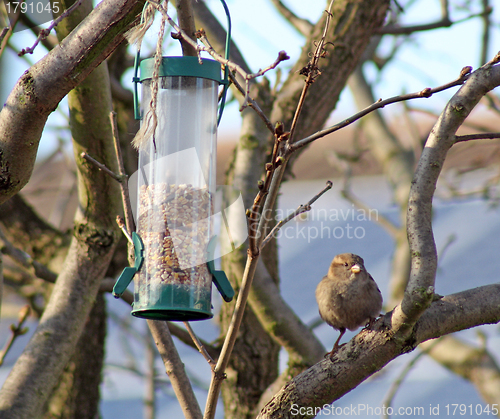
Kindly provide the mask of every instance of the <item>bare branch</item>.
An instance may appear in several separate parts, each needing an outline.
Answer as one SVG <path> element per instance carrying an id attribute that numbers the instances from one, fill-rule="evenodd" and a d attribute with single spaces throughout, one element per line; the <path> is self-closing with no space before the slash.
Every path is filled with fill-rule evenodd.
<path id="1" fill-rule="evenodd" d="M 269 201 L 272 209 L 276 198 L 283 171 L 283 166 L 287 163 L 278 155 L 283 143 L 290 141 L 291 133 L 285 131 L 282 123 L 278 123 L 274 129 L 275 141 L 271 161 L 266 166 L 265 182 L 259 181 L 259 191 L 255 199 L 248 218 L 249 226 L 249 249 L 240 289 L 231 321 L 216 367 L 214 368 L 205 410 L 205 419 L 214 419 L 217 400 L 225 373 L 239 330 L 257 266 L 260 254 L 259 243 L 264 238 L 256 233 L 265 229 L 266 223 L 265 221 L 261 230 L 262 219 L 260 224 L 257 219 L 259 211 L 270 187 L 275 186 L 271 200 L 268 196 L 265 202 L 267 206 Z M 323 53 L 323 46 L 326 41 L 326 31 L 328 27 L 330 14 L 328 14 L 322 38 L 311 61 L 312 65 L 309 69 L 307 76 L 304 90 L 307 91 L 307 86 L 320 74 L 317 70 L 317 62 Z M 299 103 L 296 113 L 297 120 L 301 107 Z M 330 7 L 334 4 L 332 0 Z M 292 122 L 292 130 L 294 125 Z"/>
<path id="2" fill-rule="evenodd" d="M 85 152 L 81 152 L 80 156 L 94 165 L 107 174 L 120 183 L 123 181 L 123 177 L 119 175 L 118 175 L 112 171 L 103 164 L 99 162 Z"/>
<path id="3" fill-rule="evenodd" d="M 0 251 L 4 254 L 8 255 L 15 261 L 25 268 L 31 273 L 35 276 L 44 280 L 53 284 L 57 278 L 57 274 L 53 272 L 44 265 L 37 261 L 33 259 L 30 255 L 23 251 L 15 247 L 7 238 L 4 234 L 0 228 L 0 241 L 4 243 Z"/>
<path id="4" fill-rule="evenodd" d="M 455 143 L 463 142 L 472 140 L 493 139 L 499 139 L 500 137 L 500 133 L 498 132 L 487 132 L 485 133 L 471 134 L 467 135 L 457 136 L 455 138 Z"/>
<path id="5" fill-rule="evenodd" d="M 440 28 L 452 27 L 450 26 L 454 25 L 459 24 L 477 17 L 482 17 L 490 15 L 493 10 L 491 7 L 486 9 L 480 13 L 472 14 L 461 19 L 455 21 L 451 21 L 448 16 L 445 16 L 441 19 L 435 22 L 424 24 L 405 27 L 394 26 L 392 25 L 384 27 L 378 30 L 376 34 L 404 35 L 408 35 L 417 32 L 432 30 Z"/>
<path id="6" fill-rule="evenodd" d="M 9 28 L 8 27 L 4 27 L 1 32 L 0 35 L 0 44 L 1 44 L 9 31 Z"/>
<path id="7" fill-rule="evenodd" d="M 397 392 L 400 388 L 404 380 L 408 375 L 413 368 L 421 358 L 425 355 L 438 343 L 439 343 L 440 339 L 431 342 L 428 348 L 422 350 L 406 365 L 398 376 L 392 384 L 382 402 L 382 406 L 386 407 L 383 412 L 387 412 L 387 408 L 391 406 L 394 398 Z M 383 419 L 389 419 L 389 414 L 383 415 Z"/>
<path id="8" fill-rule="evenodd" d="M 28 317 L 30 313 L 30 306 L 26 304 L 20 311 L 18 315 L 18 320 L 17 325 L 12 324 L 10 328 L 11 332 L 11 336 L 7 341 L 4 347 L 0 352 L 0 366 L 3 364 L 5 357 L 9 351 L 17 337 L 21 336 L 27 333 L 28 329 L 23 327 L 24 324 Z"/>
<path id="9" fill-rule="evenodd" d="M 480 334 L 479 338 L 483 341 L 478 345 L 463 341 L 452 335 L 447 335 L 437 340 L 438 344 L 433 346 L 434 341 L 428 341 L 421 344 L 420 348 L 428 350 L 429 356 L 454 373 L 470 381 L 478 391 L 484 401 L 489 404 L 493 404 L 498 402 L 498 390 L 500 383 L 500 368 L 494 356 L 486 347 L 486 342 Z"/>
<path id="10" fill-rule="evenodd" d="M 232 317 L 217 364 L 213 370 L 213 374 L 207 398 L 205 410 L 204 419 L 213 419 L 215 415 L 217 401 L 223 381 L 225 377 L 225 372 L 236 340 L 243 316 L 246 304 L 257 265 L 258 256 L 254 258 L 249 251 L 242 280 L 240 292 L 239 292 Z"/>
<path id="11" fill-rule="evenodd" d="M 377 109 L 381 109 L 387 105 L 403 101 L 421 98 L 429 98 L 434 94 L 462 84 L 468 79 L 473 68 L 468 66 L 463 68 L 459 77 L 455 80 L 451 82 L 435 88 L 426 88 L 418 92 L 397 96 L 387 99 L 378 101 L 361 111 L 339 123 L 333 126 L 317 132 L 290 145 L 287 149 L 287 154 L 295 151 L 318 139 L 343 128 L 349 125 Z"/>
<path id="12" fill-rule="evenodd" d="M 23 74 L 10 93 L 0 114 L 0 130 L 3 134 L 0 140 L 0 147 L 2 151 L 2 164 L 6 171 L 0 182 L 0 203 L 4 202 L 25 186 L 31 175 L 42 132 L 49 114 L 51 114 L 63 97 L 90 74 L 124 39 L 122 34 L 127 30 L 129 24 L 135 21 L 143 5 L 141 1 L 129 0 L 103 0 L 90 14 L 85 20 L 85 24 L 79 26 L 55 48 Z M 19 97 L 25 98 L 24 105 L 20 106 Z M 89 31 L 90 26 L 93 30 Z"/>
<path id="13" fill-rule="evenodd" d="M 259 116 L 273 135 L 274 133 L 274 127 L 270 120 L 264 113 L 258 104 L 254 99 L 250 97 L 230 71 L 229 73 L 229 78 L 231 82 L 246 99 L 247 101 L 247 105 L 253 109 Z"/>
<path id="14" fill-rule="evenodd" d="M 62 14 L 52 21 L 48 28 L 40 30 L 40 31 L 36 40 L 32 47 L 23 48 L 18 54 L 18 56 L 22 56 L 28 53 L 32 54 L 42 39 L 46 39 L 49 35 L 51 30 L 55 28 L 64 18 L 68 16 L 81 5 L 83 0 L 78 0 L 70 7 L 62 13 Z"/>
<path id="15" fill-rule="evenodd" d="M 280 0 L 272 0 L 273 4 L 280 13 L 298 32 L 304 36 L 307 36 L 311 31 L 313 27 L 312 23 L 306 19 L 298 17 L 295 13 L 291 10 Z"/>
<path id="16" fill-rule="evenodd" d="M 349 342 L 341 347 L 334 357 L 334 362 L 325 359 L 292 379 L 269 401 L 259 414 L 258 419 L 287 418 L 305 418 L 311 415 L 292 415 L 292 406 L 315 407 L 331 404 L 356 387 L 368 377 L 381 369 L 389 362 L 395 358 L 414 349 L 421 342 L 451 333 L 484 324 L 500 323 L 500 284 L 492 284 L 447 296 L 433 303 L 417 322 L 415 329 L 416 333 L 409 341 L 397 342 L 386 328 L 390 323 L 391 312 L 387 314 L 385 319 L 376 323 L 375 330 L 364 329 Z"/>
<path id="17" fill-rule="evenodd" d="M 119 227 L 128 241 L 131 245 L 134 245 L 133 239 L 129 232 L 125 223 L 125 222 L 121 216 L 117 216 L 116 219 L 116 221 Z"/>
<path id="18" fill-rule="evenodd" d="M 276 65 L 274 63 L 265 70 L 260 70 L 258 73 L 252 74 L 247 73 L 241 66 L 226 59 L 219 54 L 208 44 L 208 46 L 203 46 L 192 40 L 185 31 L 182 30 L 169 15 L 168 12 L 163 9 L 157 1 L 153 0 L 149 0 L 149 3 L 164 16 L 170 25 L 175 29 L 177 33 L 174 37 L 178 39 L 182 38 L 185 41 L 198 51 L 198 53 L 202 51 L 206 52 L 211 55 L 214 59 L 222 64 L 227 66 L 230 70 L 235 71 L 243 77 L 246 81 L 254 79 L 262 75 L 267 71 L 275 67 L 279 62 L 289 58 L 285 58 L 285 54 L 280 53 L 277 60 L 275 61 Z M 208 42 L 203 31 L 197 31 L 197 37 L 207 42 Z"/>
<path id="19" fill-rule="evenodd" d="M 184 324 L 197 349 L 204 357 L 207 361 L 213 370 L 216 364 L 215 362 L 206 349 L 203 344 L 196 335 L 190 325 L 189 322 L 185 321 Z"/>
<path id="20" fill-rule="evenodd" d="M 170 378 L 172 386 L 186 419 L 202 419 L 202 413 L 195 396 L 190 382 L 187 376 L 182 362 L 176 349 L 172 339 L 166 322 L 155 320 L 147 320 L 148 325 L 164 364 L 166 372 Z"/>
<path id="21" fill-rule="evenodd" d="M 321 359 L 325 353 L 325 348 L 307 325 L 305 325 L 289 305 L 282 298 L 280 289 L 270 276 L 262 260 L 263 259 L 259 259 L 249 298 L 249 304 L 264 328 L 273 338 L 277 342 L 288 352 L 290 360 L 294 360 L 296 365 L 309 366 Z"/>
<path id="22" fill-rule="evenodd" d="M 118 136 L 118 129 L 116 116 L 116 112 L 112 111 L 110 114 L 110 119 L 111 123 L 113 140 L 119 171 L 119 181 L 124 211 L 127 230 L 131 232 L 135 231 L 135 227 L 129 193 L 128 184 L 128 178 L 125 172 L 122 154 Z"/>

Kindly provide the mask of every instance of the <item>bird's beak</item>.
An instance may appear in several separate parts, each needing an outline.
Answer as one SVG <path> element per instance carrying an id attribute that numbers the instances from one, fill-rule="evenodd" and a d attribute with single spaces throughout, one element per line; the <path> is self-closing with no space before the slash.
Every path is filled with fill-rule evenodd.
<path id="1" fill-rule="evenodd" d="M 351 267 L 351 271 L 356 274 L 360 272 L 361 271 L 361 267 L 357 264 L 356 264 Z"/>

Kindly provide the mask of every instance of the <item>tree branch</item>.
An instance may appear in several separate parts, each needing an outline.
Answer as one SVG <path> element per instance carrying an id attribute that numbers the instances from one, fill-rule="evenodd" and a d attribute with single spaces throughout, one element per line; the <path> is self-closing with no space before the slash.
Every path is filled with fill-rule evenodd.
<path id="1" fill-rule="evenodd" d="M 108 115 L 112 105 L 107 67 L 103 65 L 93 71 L 68 97 L 74 150 L 77 164 L 79 199 L 78 210 L 75 215 L 73 236 L 63 268 L 56 281 L 52 293 L 33 336 L 15 364 L 0 393 L 0 411 L 7 417 L 40 418 L 44 413 L 44 407 L 74 351 L 93 306 L 100 287 L 100 283 L 106 272 L 118 242 L 119 233 L 114 218 L 121 208 L 118 187 L 113 180 L 80 157 L 80 153 L 84 151 L 97 157 L 112 170 L 116 170 L 111 127 Z M 92 1 L 86 0 L 81 7 L 67 18 L 57 28 L 59 38 L 67 35 L 62 44 L 73 36 L 68 34 L 92 8 Z M 22 107 L 29 101 L 33 111 L 39 106 L 38 99 L 44 104 L 49 98 L 36 98 L 36 76 L 31 76 L 30 88 L 34 96 L 24 100 L 12 99 L 10 105 L 18 105 L 24 120 L 30 113 Z M 66 42 L 69 51 L 60 52 L 65 48 L 55 48 L 53 52 L 65 54 L 72 52 L 71 42 Z M 72 33 L 80 33 L 79 49 L 85 38 L 79 25 Z M 50 64 L 43 59 L 38 64 L 45 62 L 45 70 L 50 70 Z M 32 68 L 23 77 L 41 70 Z M 58 62 L 57 66 L 65 68 L 65 63 Z M 18 127 L 16 134 L 23 130 Z M 36 124 L 34 120 L 27 124 Z M 66 79 L 63 84 L 70 84 Z M 44 74 L 49 78 L 54 76 Z"/>
<path id="2" fill-rule="evenodd" d="M 486 347 L 485 341 L 480 345 L 476 345 L 460 340 L 452 335 L 448 335 L 435 341 L 428 341 L 421 344 L 420 347 L 427 351 L 430 356 L 446 368 L 456 374 L 471 382 L 478 391 L 485 402 L 489 404 L 493 404 L 498 403 L 499 399 L 498 390 L 500 387 L 500 368 L 496 361 L 494 356 Z"/>
<path id="3" fill-rule="evenodd" d="M 23 48 L 18 54 L 18 56 L 22 56 L 26 54 L 32 54 L 37 46 L 41 41 L 46 39 L 50 33 L 61 21 L 72 13 L 76 9 L 81 5 L 83 0 L 79 0 L 74 3 L 66 10 L 55 19 L 51 23 L 48 28 L 40 30 L 37 36 L 35 43 L 31 47 Z"/>
<path id="4" fill-rule="evenodd" d="M 26 304 L 20 311 L 18 315 L 18 320 L 17 325 L 12 324 L 10 328 L 11 332 L 11 335 L 0 352 L 0 366 L 2 366 L 4 361 L 5 357 L 9 351 L 17 337 L 21 336 L 27 333 L 28 329 L 23 327 L 24 324 L 28 317 L 30 313 L 30 306 Z"/>
<path id="5" fill-rule="evenodd" d="M 176 5 L 177 15 L 180 27 L 195 44 L 196 42 L 196 30 L 192 0 L 176 0 Z M 183 56 L 197 56 L 198 54 L 197 48 L 193 47 L 193 45 L 181 38 L 180 41 L 182 48 Z"/>
<path id="6" fill-rule="evenodd" d="M 483 12 L 469 15 L 464 18 L 455 21 L 451 21 L 448 16 L 445 16 L 441 19 L 435 22 L 424 24 L 405 27 L 395 26 L 387 26 L 380 29 L 377 33 L 383 35 L 383 34 L 398 35 L 409 35 L 415 32 L 418 32 L 432 30 L 440 28 L 446 28 L 472 19 L 478 17 L 482 17 L 490 15 L 494 9 L 490 8 L 486 8 Z"/>
<path id="7" fill-rule="evenodd" d="M 496 132 L 488 132 L 484 133 L 472 134 L 467 135 L 455 136 L 455 143 L 463 142 L 472 140 L 491 139 L 499 139 L 500 137 L 500 133 Z"/>
<path id="8" fill-rule="evenodd" d="M 127 0 L 103 0 L 78 28 L 62 41 L 59 48 L 55 48 L 23 74 L 8 97 L 0 113 L 0 203 L 2 203 L 21 189 L 28 181 L 31 175 L 41 134 L 48 116 L 57 106 L 61 99 L 99 65 L 123 40 L 122 35 L 135 20 L 142 9 L 143 1 Z"/>
<path id="9" fill-rule="evenodd" d="M 356 387 L 368 377 L 382 368 L 393 359 L 412 350 L 421 342 L 471 327 L 500 322 L 500 284 L 494 284 L 451 295 L 433 303 L 415 324 L 415 333 L 409 340 L 397 343 L 386 328 L 390 323 L 391 312 L 387 314 L 383 320 L 376 323 L 375 330 L 364 329 L 349 342 L 341 347 L 335 355 L 334 362 L 327 359 L 321 361 L 288 382 L 260 412 L 258 419 L 268 419 L 281 418 L 288 419 L 311 418 L 308 414 L 294 414 L 294 406 L 313 408 L 330 404 Z"/>
<path id="10" fill-rule="evenodd" d="M 311 210 L 311 205 L 325 193 L 332 188 L 333 184 L 331 181 L 327 181 L 327 186 L 317 194 L 310 200 L 304 205 L 301 204 L 295 211 L 285 218 L 279 221 L 273 228 L 266 238 L 261 242 L 260 247 L 261 251 L 271 239 L 273 239 L 275 234 L 287 223 L 302 213 L 307 212 Z"/>
<path id="11" fill-rule="evenodd" d="M 164 364 L 166 372 L 170 378 L 172 386 L 176 395 L 177 399 L 184 414 L 186 419 L 201 419 L 203 416 L 191 386 L 189 379 L 186 374 L 183 364 L 173 342 L 166 322 L 155 320 L 146 320 L 150 329 Z"/>
<path id="12" fill-rule="evenodd" d="M 500 59 L 500 53 L 492 61 L 477 70 L 470 75 L 465 83 L 451 99 L 432 130 L 426 143 L 418 164 L 411 187 L 407 215 L 407 228 L 411 259 L 411 270 L 409 282 L 401 305 L 397 306 L 394 311 L 392 321 L 393 331 L 400 331 L 400 336 L 405 336 L 411 332 L 412 326 L 429 305 L 433 299 L 435 277 L 437 266 L 437 254 L 432 229 L 432 199 L 438 178 L 448 151 L 455 142 L 455 133 L 478 102 L 486 93 L 500 84 L 500 66 L 495 65 Z"/>
<path id="13" fill-rule="evenodd" d="M 272 0 L 273 4 L 280 14 L 303 36 L 307 37 L 312 30 L 314 25 L 306 19 L 302 18 L 298 16 L 291 10 L 280 0 Z"/>
<path id="14" fill-rule="evenodd" d="M 370 113 L 387 105 L 403 101 L 421 98 L 428 98 L 435 93 L 463 84 L 468 78 L 473 67 L 464 67 L 461 72 L 460 76 L 456 80 L 441 86 L 434 88 L 426 88 L 418 92 L 397 96 L 387 99 L 378 101 L 363 110 L 335 125 L 317 132 L 290 145 L 287 150 L 287 153 L 291 153 L 305 146 L 314 141 L 349 125 Z"/>
<path id="15" fill-rule="evenodd" d="M 56 282 L 57 274 L 48 269 L 46 266 L 35 260 L 27 253 L 15 247 L 7 238 L 3 232 L 0 228 L 0 241 L 3 242 L 3 246 L 1 249 L 1 253 L 8 255 L 35 276 L 42 279 L 52 283 Z"/>

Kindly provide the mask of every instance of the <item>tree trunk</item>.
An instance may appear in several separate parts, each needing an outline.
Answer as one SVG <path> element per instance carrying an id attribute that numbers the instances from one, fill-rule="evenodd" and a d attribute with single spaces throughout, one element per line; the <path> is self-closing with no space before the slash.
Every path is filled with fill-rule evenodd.
<path id="1" fill-rule="evenodd" d="M 99 294 L 86 322 L 84 331 L 77 344 L 75 353 L 67 365 L 57 387 L 52 395 L 47 407 L 44 419 L 93 419 L 99 417 L 100 388 L 105 353 L 104 348 L 106 332 L 106 308 L 104 294 Z"/>

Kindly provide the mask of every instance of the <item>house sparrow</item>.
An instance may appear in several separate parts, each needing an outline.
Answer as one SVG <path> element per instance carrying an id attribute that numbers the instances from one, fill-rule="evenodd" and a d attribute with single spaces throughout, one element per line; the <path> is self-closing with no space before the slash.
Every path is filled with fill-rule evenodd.
<path id="1" fill-rule="evenodd" d="M 347 329 L 353 331 L 366 324 L 371 325 L 375 318 L 379 316 L 382 305 L 382 295 L 374 280 L 366 270 L 363 259 L 359 256 L 349 253 L 344 253 L 334 257 L 327 274 L 318 285 L 316 289 L 316 298 L 321 318 L 332 327 L 340 331 L 340 335 L 334 345 L 332 351 L 326 354 L 331 358 L 338 348 L 340 340 Z"/>

